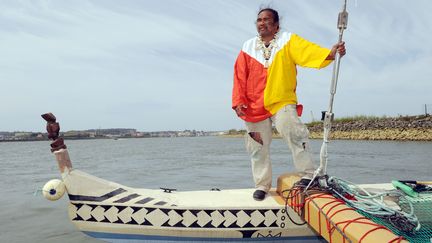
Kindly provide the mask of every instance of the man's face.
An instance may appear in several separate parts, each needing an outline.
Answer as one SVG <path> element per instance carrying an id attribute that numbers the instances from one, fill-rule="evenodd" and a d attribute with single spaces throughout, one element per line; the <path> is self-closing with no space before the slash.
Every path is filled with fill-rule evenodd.
<path id="1" fill-rule="evenodd" d="M 273 16 L 272 12 L 268 11 L 262 11 L 258 16 L 256 23 L 257 30 L 259 35 L 263 38 L 268 37 L 273 37 L 274 35 L 278 30 L 278 23 L 274 23 Z"/>

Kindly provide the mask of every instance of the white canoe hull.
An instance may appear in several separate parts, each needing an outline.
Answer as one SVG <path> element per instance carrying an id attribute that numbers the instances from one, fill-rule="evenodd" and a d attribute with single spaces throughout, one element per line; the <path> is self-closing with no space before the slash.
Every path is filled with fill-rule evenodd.
<path id="1" fill-rule="evenodd" d="M 69 208 L 69 216 L 72 222 L 82 231 L 90 236 L 111 242 L 225 242 L 252 241 L 281 242 L 285 241 L 298 242 L 317 242 L 322 240 L 306 225 L 298 226 L 292 223 L 287 216 L 282 198 L 274 192 L 269 193 L 265 200 L 258 202 L 252 198 L 253 189 L 224 190 L 218 191 L 165 192 L 161 190 L 137 189 L 128 187 L 98 178 L 77 170 L 63 172 L 63 180 L 66 187 L 70 201 Z M 290 207 L 288 211 L 291 217 L 297 222 L 303 222 Z"/>

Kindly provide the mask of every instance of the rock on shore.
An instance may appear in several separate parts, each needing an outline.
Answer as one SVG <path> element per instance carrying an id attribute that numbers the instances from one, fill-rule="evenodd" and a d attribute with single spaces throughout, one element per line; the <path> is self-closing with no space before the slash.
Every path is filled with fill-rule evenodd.
<path id="1" fill-rule="evenodd" d="M 432 116 L 428 115 L 422 115 L 420 116 L 403 116 L 391 118 L 365 117 L 336 119 L 332 124 L 332 128 L 330 138 L 335 139 L 372 140 L 401 140 L 424 141 L 432 141 Z M 322 122 L 315 122 L 313 123 L 307 124 L 310 132 L 310 138 L 322 138 L 323 127 Z"/>

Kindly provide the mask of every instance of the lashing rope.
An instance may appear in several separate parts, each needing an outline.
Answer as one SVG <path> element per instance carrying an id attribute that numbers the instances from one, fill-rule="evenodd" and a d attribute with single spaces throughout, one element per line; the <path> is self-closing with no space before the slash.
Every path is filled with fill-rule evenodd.
<path id="1" fill-rule="evenodd" d="M 339 232 L 343 238 L 343 242 L 347 241 L 352 242 L 345 233 L 346 228 L 352 223 L 356 223 L 374 226 L 374 228 L 366 232 L 360 240 L 360 242 L 370 233 L 377 230 L 383 229 L 392 232 L 384 226 L 369 221 L 365 222 L 359 220 L 370 220 L 365 217 L 361 217 L 336 223 L 331 219 L 337 214 L 344 211 L 357 209 L 361 211 L 387 219 L 396 227 L 402 230 L 413 229 L 393 223 L 390 218 L 398 218 L 400 222 L 409 222 L 416 225 L 416 230 L 419 226 L 417 218 L 413 212 L 413 208 L 410 202 L 406 200 L 410 205 L 410 210 L 408 213 L 394 209 L 386 205 L 383 200 L 384 196 L 392 196 L 405 197 L 405 195 L 397 191 L 390 191 L 382 193 L 377 193 L 373 194 L 347 181 L 333 177 L 328 179 L 328 187 L 324 188 L 320 187 L 318 183 L 309 183 L 307 186 L 296 184 L 291 188 L 281 192 L 285 200 L 285 213 L 292 223 L 296 225 L 303 225 L 310 221 L 309 203 L 313 203 L 319 211 L 318 217 L 319 225 L 319 232 L 321 235 L 321 213 L 326 219 L 326 224 L 330 242 L 332 241 L 332 235 L 335 230 Z M 300 217 L 304 219 L 305 213 L 304 207 L 307 206 L 308 212 L 308 218 L 303 222 L 296 222 L 289 213 L 288 206 L 292 207 L 294 211 L 298 212 Z M 320 198 L 335 199 L 319 207 L 314 200 Z M 396 242 L 400 242 L 405 239 L 402 236 L 398 236 L 390 241 L 391 243 Z M 334 211 L 335 207 L 346 204 L 351 207 Z M 329 206 L 327 212 L 322 211 Z M 341 224 L 345 224 L 341 230 Z M 330 195 L 329 194 L 336 196 L 336 199 Z"/>

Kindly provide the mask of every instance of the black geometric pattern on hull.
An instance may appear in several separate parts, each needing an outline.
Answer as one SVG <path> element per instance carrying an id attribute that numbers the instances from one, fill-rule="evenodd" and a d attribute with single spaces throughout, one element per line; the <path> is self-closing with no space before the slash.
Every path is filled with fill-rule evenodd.
<path id="1" fill-rule="evenodd" d="M 101 205 L 77 203 L 70 202 L 76 207 L 75 216 L 72 220 L 76 221 L 95 222 L 132 225 L 153 226 L 164 228 L 208 228 L 215 229 L 219 228 L 228 229 L 247 229 L 280 228 L 279 222 L 282 220 L 277 216 L 282 214 L 280 209 L 259 209 L 255 210 L 247 209 L 219 209 L 215 210 L 209 209 L 196 210 L 159 208 L 142 207 L 136 206 Z M 244 231 L 246 235 L 253 231 Z"/>
<path id="2" fill-rule="evenodd" d="M 78 195 L 68 194 L 70 201 L 80 201 L 97 202 L 101 202 L 114 197 L 120 194 L 127 192 L 128 191 L 122 188 L 119 188 L 112 191 L 101 196 L 92 196 Z M 136 198 L 140 197 L 141 195 L 134 193 L 132 193 L 113 202 L 116 203 L 124 203 Z M 146 198 L 140 200 L 134 203 L 137 204 L 145 204 L 149 202 L 154 200 L 155 198 L 150 197 L 146 197 Z M 152 205 L 161 206 L 169 203 L 163 201 L 159 201 L 155 203 Z M 172 205 L 170 206 L 174 206 L 176 205 Z"/>
<path id="3" fill-rule="evenodd" d="M 124 192 L 126 192 L 126 190 L 122 188 L 119 188 L 111 192 L 98 197 L 96 196 L 90 196 L 76 195 L 68 194 L 70 200 L 73 201 L 88 201 L 101 202 L 107 199 L 111 198 Z"/>

